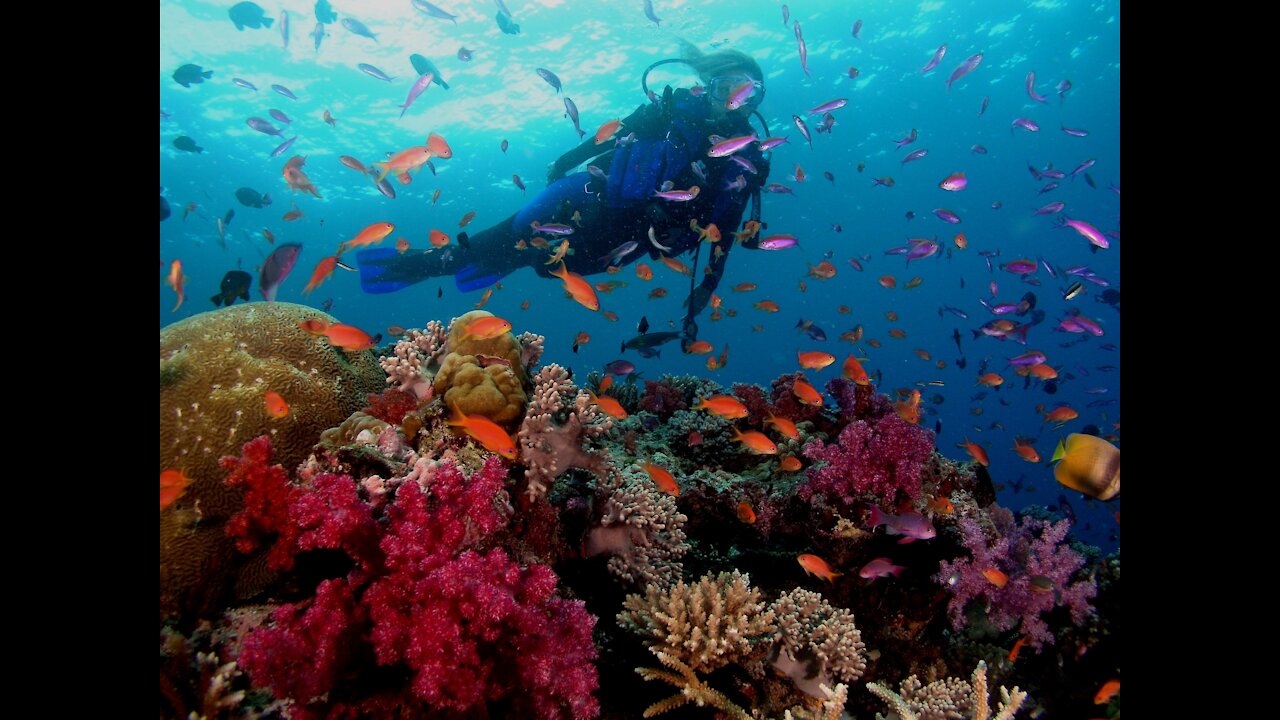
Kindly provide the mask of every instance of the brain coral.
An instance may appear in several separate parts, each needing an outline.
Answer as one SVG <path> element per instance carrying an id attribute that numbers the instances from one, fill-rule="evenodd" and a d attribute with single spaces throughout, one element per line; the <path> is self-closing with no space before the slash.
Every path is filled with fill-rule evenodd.
<path id="1" fill-rule="evenodd" d="M 313 308 L 286 303 L 251 303 L 203 313 L 163 328 L 160 334 L 160 469 L 180 468 L 193 480 L 183 496 L 160 514 L 160 617 L 182 614 L 188 618 L 216 600 L 234 578 L 243 585 L 246 577 L 238 578 L 233 545 L 222 532 L 226 519 L 241 508 L 241 494 L 225 486 L 218 460 L 222 455 L 237 455 L 243 442 L 268 432 L 276 449 L 275 460 L 290 470 L 305 459 L 322 431 L 338 424 L 363 405 L 366 393 L 379 392 L 386 380 L 373 352 L 347 352 L 330 346 L 325 338 L 311 335 L 298 328 L 298 321 L 309 318 L 335 319 Z M 269 390 L 279 393 L 289 405 L 288 416 L 272 420 L 265 411 L 264 393 Z"/>
<path id="2" fill-rule="evenodd" d="M 466 326 L 480 318 L 491 317 L 491 313 L 477 310 L 469 312 L 454 320 L 450 328 L 448 340 L 448 352 L 434 381 L 434 390 L 437 395 L 443 395 L 445 404 L 468 415 L 479 414 L 499 423 L 511 423 L 522 418 L 527 400 L 523 385 L 527 379 L 521 363 L 521 344 L 509 332 L 490 339 L 464 338 Z M 479 358 L 479 354 L 499 359 L 503 362 Z"/>

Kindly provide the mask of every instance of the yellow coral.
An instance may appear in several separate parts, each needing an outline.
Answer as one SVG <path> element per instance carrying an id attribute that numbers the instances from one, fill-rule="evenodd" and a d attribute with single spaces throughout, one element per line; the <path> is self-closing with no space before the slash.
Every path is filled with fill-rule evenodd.
<path id="1" fill-rule="evenodd" d="M 224 484 L 225 473 L 217 463 L 222 455 L 238 455 L 242 444 L 263 433 L 270 433 L 275 450 L 274 461 L 291 470 L 305 459 L 322 430 L 338 424 L 365 404 L 365 394 L 382 390 L 386 378 L 372 352 L 345 352 L 300 329 L 297 322 L 309 318 L 336 319 L 313 308 L 286 303 L 252 303 L 200 314 L 163 328 L 160 335 L 160 469 L 181 468 L 193 481 L 183 496 L 160 515 L 160 592 L 161 618 L 178 613 L 190 617 L 215 600 L 234 580 L 245 586 L 234 551 L 222 528 L 226 520 L 241 509 L 241 495 Z M 264 395 L 270 389 L 286 399 L 291 410 L 285 418 L 273 419 L 266 414 Z"/>
<path id="2" fill-rule="evenodd" d="M 456 319 L 450 329 L 447 347 L 449 351 L 434 379 L 434 392 L 443 397 L 447 406 L 456 408 L 467 415 L 480 415 L 499 423 L 509 424 L 523 417 L 527 397 L 523 387 L 527 378 L 520 362 L 521 348 L 519 341 L 509 333 L 485 340 L 464 337 L 466 326 L 482 317 L 492 317 L 491 313 L 483 311 L 472 311 Z M 507 363 L 481 362 L 480 355 L 499 358 Z"/>

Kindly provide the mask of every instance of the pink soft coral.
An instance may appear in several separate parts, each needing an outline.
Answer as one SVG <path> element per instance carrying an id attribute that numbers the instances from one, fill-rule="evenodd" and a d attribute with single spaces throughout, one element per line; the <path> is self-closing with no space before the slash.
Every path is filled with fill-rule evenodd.
<path id="1" fill-rule="evenodd" d="M 814 493 L 822 493 L 849 506 L 863 500 L 875 499 L 888 504 L 895 504 L 899 491 L 912 500 L 920 496 L 922 472 L 934 448 L 934 432 L 905 422 L 891 411 L 882 411 L 865 419 L 853 420 L 841 432 L 836 443 L 809 442 L 802 451 L 809 460 L 825 461 L 825 465 L 809 470 L 809 481 L 799 488 L 801 498 L 808 500 Z"/>

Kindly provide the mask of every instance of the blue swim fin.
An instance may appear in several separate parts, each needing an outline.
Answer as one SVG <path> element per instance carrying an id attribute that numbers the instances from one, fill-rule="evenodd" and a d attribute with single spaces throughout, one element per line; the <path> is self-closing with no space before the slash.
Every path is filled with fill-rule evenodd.
<path id="1" fill-rule="evenodd" d="M 425 251 L 407 251 L 403 254 L 392 248 L 372 248 L 359 251 L 357 255 L 362 291 L 372 294 L 382 294 L 394 292 L 426 279 L 430 275 L 426 272 Z"/>
<path id="2" fill-rule="evenodd" d="M 464 266 L 455 273 L 455 283 L 458 290 L 462 292 L 467 292 L 482 289 L 496 283 L 508 274 L 484 269 L 480 265 L 473 263 Z"/>

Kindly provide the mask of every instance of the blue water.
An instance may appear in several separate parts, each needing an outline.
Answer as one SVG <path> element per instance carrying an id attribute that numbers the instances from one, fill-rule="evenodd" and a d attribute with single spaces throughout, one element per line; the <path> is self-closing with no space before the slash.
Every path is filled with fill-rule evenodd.
<path id="1" fill-rule="evenodd" d="M 801 70 L 794 34 L 776 2 L 654 2 L 660 28 L 645 18 L 641 2 L 507 2 L 522 33 L 502 34 L 491 2 L 453 3 L 458 23 L 428 17 L 404 2 L 333 2 L 338 17 L 356 17 L 379 36 L 376 43 L 333 23 L 315 51 L 313 2 L 262 2 L 270 19 L 288 11 L 291 37 L 285 49 L 277 21 L 268 29 L 235 30 L 225 4 L 182 0 L 160 8 L 160 125 L 160 181 L 174 214 L 160 226 L 160 325 L 206 311 L 225 271 L 242 268 L 254 276 L 253 299 L 260 302 L 256 270 L 271 248 L 260 233 L 268 227 L 278 243 L 301 242 L 305 249 L 277 299 L 316 306 L 332 298 L 332 314 L 373 334 L 393 325 L 417 327 L 469 311 L 482 294 L 455 292 L 451 278 L 431 280 L 392 295 L 364 295 L 355 274 L 340 270 L 311 296 L 301 294 L 316 263 L 371 222 L 390 221 L 413 247 L 425 247 L 432 227 L 454 236 L 464 213 L 478 213 L 466 230 L 473 233 L 509 216 L 546 186 L 547 165 L 579 142 L 559 95 L 533 71 L 544 66 L 559 75 L 587 133 L 645 103 L 638 77 L 648 63 L 678 54 L 677 35 L 708 51 L 722 46 L 748 52 L 764 67 L 767 94 L 761 109 L 773 134 L 791 137 L 773 153 L 770 181 L 786 184 L 795 195 L 764 194 L 768 232 L 797 235 L 802 247 L 780 252 L 733 250 L 719 293 L 737 317 L 699 318 L 700 338 L 729 349 L 728 367 L 710 373 L 704 356 L 681 355 L 673 343 L 654 361 L 617 351 L 643 314 L 657 331 L 681 318 L 689 280 L 652 261 L 653 281 L 638 280 L 632 267 L 590 281 L 623 280 L 630 285 L 600 296 L 601 314 L 565 299 L 560 285 L 524 269 L 508 277 L 484 308 L 548 339 L 545 359 L 584 373 L 625 356 L 649 379 L 668 373 L 708 374 L 723 383 L 768 381 L 796 369 L 796 350 L 826 350 L 839 360 L 815 376 L 820 383 L 838 375 L 842 358 L 855 351 L 886 392 L 939 379 L 944 387 L 922 387 L 929 427 L 940 421 L 939 449 L 956 458 L 965 436 L 987 447 L 1001 503 L 1017 509 L 1031 503 L 1056 505 L 1063 492 L 1045 463 L 1026 464 L 1012 450 L 1014 436 L 1028 436 L 1046 462 L 1060 436 L 1091 424 L 1118 434 L 1120 312 L 1096 299 L 1104 288 L 1090 283 L 1072 302 L 1062 298 L 1069 280 L 1037 270 L 1038 288 L 987 264 L 978 251 L 1000 251 L 994 262 L 1043 257 L 1058 269 L 1085 264 L 1119 291 L 1119 240 L 1094 254 L 1085 238 L 1031 211 L 1054 200 L 1066 203 L 1066 214 L 1119 235 L 1119 2 L 789 3 L 807 41 L 809 77 Z M 455 154 L 416 175 L 391 201 L 337 156 L 354 155 L 366 164 L 423 141 L 430 131 L 446 137 Z M 1047 315 L 1026 347 L 970 333 L 993 317 L 979 302 L 998 284 L 997 301 L 1016 302 L 1030 289 Z M 1079 494 L 1065 493 L 1079 518 L 1078 536 L 1112 547 L 1117 504 L 1083 503 Z M 1063 377 L 1053 395 L 1014 376 L 1005 359 L 1032 349 L 1042 350 Z M 815 133 L 811 149 L 792 124 L 792 114 L 818 124 L 807 110 L 839 96 L 849 100 L 829 135 Z M 422 53 L 437 65 L 451 89 L 433 85 L 397 120 L 415 75 L 409 54 Z M 1068 171 L 1090 158 L 1096 190 L 1080 176 L 1043 195 L 1028 166 Z M 324 199 L 291 194 L 282 177 L 284 162 L 294 154 L 307 156 L 305 169 Z M 937 237 L 945 251 L 910 265 L 885 251 L 913 237 Z M 1071 307 L 1104 327 L 1103 338 L 1054 330 Z M 299 138 L 280 158 L 268 157 L 279 141 L 245 125 L 255 115 Z M 650 87 L 695 85 L 697 79 L 678 64 L 653 71 Z M 972 402 L 982 360 L 1007 378 L 1004 387 Z M 185 303 L 174 313 L 175 293 L 162 281 L 176 257 L 188 277 Z M 214 71 L 211 79 L 184 89 L 170 76 L 186 62 Z M 1042 425 L 1042 414 L 1063 402 L 1081 413 L 1061 431 Z M 255 210 L 235 200 L 240 186 L 271 194 L 273 205 Z M 981 51 L 984 62 L 946 91 L 946 80 L 963 60 Z M 829 250 L 838 274 L 828 281 L 805 276 Z M 939 181 L 960 169 L 968 175 L 969 187 L 958 194 L 938 189 Z M 829 339 L 816 343 L 793 329 L 800 318 L 816 321 Z M 198 156 L 172 147 L 177 136 L 188 135 L 205 149 Z M 387 84 L 355 69 L 365 62 L 396 78 Z M 1029 70 L 1048 103 L 1034 102 L 1024 88 Z M 222 247 L 213 220 L 235 209 Z M 949 50 L 936 70 L 919 72 L 943 42 Z M 859 323 L 866 331 L 857 347 L 837 339 Z M 961 371 L 951 333 L 958 327 L 968 367 Z M 1018 116 L 1038 122 L 1040 133 L 1010 128 Z M 295 223 L 281 221 L 292 199 L 305 214 Z M 946 207 L 964 220 L 951 226 L 932 215 Z M 893 144 L 914 128 L 920 139 L 899 151 Z M 766 298 L 781 305 L 775 315 L 751 307 Z M 966 311 L 967 321 L 937 311 L 943 303 Z M 575 355 L 569 349 L 580 330 L 592 337 Z M 928 157 L 901 166 L 909 151 L 925 148 Z M 893 188 L 873 187 L 872 178 L 893 176 Z M 293 120 L 287 127 L 269 116 L 273 107 Z M 1089 130 L 1084 139 L 1062 133 L 1062 126 Z M 297 101 L 272 92 L 275 83 L 289 87 Z M 741 295 L 729 289 L 746 281 L 759 287 Z M 962 230 L 969 249 L 957 250 L 951 240 Z M 1061 100 L 1055 89 L 1064 78 L 1073 85 Z M 233 85 L 233 76 L 255 84 L 257 92 Z M 646 299 L 656 286 L 670 291 L 664 299 Z M 883 274 L 898 280 L 894 290 L 880 287 Z M 475 56 L 469 63 L 455 56 L 463 45 Z M 335 128 L 321 122 L 327 108 L 338 121 Z M 182 209 L 193 201 L 198 208 L 184 223 Z M 846 261 L 867 256 L 862 273 Z M 513 173 L 525 180 L 527 194 L 514 187 Z M 799 163 L 807 181 L 790 180 Z M 849 31 L 862 18 L 860 41 Z"/>

